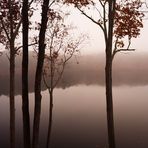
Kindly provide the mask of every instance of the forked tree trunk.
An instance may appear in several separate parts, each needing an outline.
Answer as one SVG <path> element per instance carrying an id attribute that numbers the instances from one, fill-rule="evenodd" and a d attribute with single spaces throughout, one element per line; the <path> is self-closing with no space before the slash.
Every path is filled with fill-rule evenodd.
<path id="1" fill-rule="evenodd" d="M 29 148 L 31 147 L 30 138 L 30 122 L 29 109 L 29 105 L 28 88 L 28 24 L 29 26 L 28 17 L 28 0 L 23 0 L 22 16 L 23 32 L 23 49 L 22 66 L 22 104 L 23 120 L 23 134 L 24 144 L 24 148 Z"/>

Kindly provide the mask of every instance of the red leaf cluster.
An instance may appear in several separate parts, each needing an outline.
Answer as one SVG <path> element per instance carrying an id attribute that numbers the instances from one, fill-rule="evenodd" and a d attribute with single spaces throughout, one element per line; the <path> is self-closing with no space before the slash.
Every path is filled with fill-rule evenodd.
<path id="1" fill-rule="evenodd" d="M 139 9 L 142 5 L 141 1 L 139 0 L 123 0 L 116 4 L 115 18 L 114 25 L 114 33 L 115 37 L 122 38 L 125 36 L 128 36 L 130 38 L 134 37 L 135 39 L 140 33 L 140 28 L 144 27 L 143 26 L 142 19 L 144 15 L 143 13 L 139 11 Z"/>
<path id="2" fill-rule="evenodd" d="M 70 4 L 74 4 L 76 6 L 85 6 L 89 5 L 92 1 L 93 0 L 64 0 L 64 3 Z"/>

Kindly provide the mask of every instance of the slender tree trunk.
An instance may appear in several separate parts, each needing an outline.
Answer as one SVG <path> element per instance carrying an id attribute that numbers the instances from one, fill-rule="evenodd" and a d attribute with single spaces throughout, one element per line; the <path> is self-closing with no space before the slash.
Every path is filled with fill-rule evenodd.
<path id="1" fill-rule="evenodd" d="M 53 90 L 49 92 L 50 96 L 49 110 L 49 119 L 48 128 L 47 141 L 46 148 L 50 148 L 51 138 L 52 122 L 52 118 L 53 104 Z"/>
<path id="2" fill-rule="evenodd" d="M 28 88 L 28 24 L 29 26 L 28 17 L 28 0 L 23 0 L 22 16 L 23 32 L 23 49 L 22 66 L 22 104 L 23 120 L 23 130 L 24 144 L 24 148 L 30 148 L 31 144 L 30 146 L 30 122 L 29 109 L 29 105 Z"/>
<path id="3" fill-rule="evenodd" d="M 53 89 L 51 89 L 50 93 L 49 91 L 50 97 L 50 106 L 53 107 Z"/>
<path id="4" fill-rule="evenodd" d="M 106 63 L 105 70 L 106 86 L 106 93 L 107 113 L 107 122 L 108 134 L 108 138 L 109 148 L 114 148 L 116 147 L 115 142 L 114 124 L 113 109 L 113 104 L 112 87 L 112 50 L 113 34 L 114 20 L 115 10 L 115 6 L 116 0 L 110 0 L 109 3 L 109 12 L 108 17 L 109 22 L 108 35 L 108 39 L 106 45 Z"/>
<path id="5" fill-rule="evenodd" d="M 11 148 L 15 148 L 15 97 L 14 99 L 15 93 L 15 59 L 14 46 L 14 42 L 13 40 L 10 44 L 10 146 Z"/>
<path id="6" fill-rule="evenodd" d="M 49 0 L 45 0 L 43 1 L 42 10 L 42 14 L 41 27 L 39 37 L 39 47 L 37 66 L 36 70 L 35 83 L 35 104 L 34 115 L 33 132 L 33 143 L 32 141 L 33 148 L 37 148 L 38 147 L 39 133 L 40 118 L 41 106 L 41 88 L 42 72 L 44 60 L 45 49 L 45 45 L 46 46 L 44 42 L 45 40 L 45 34 L 47 26 L 48 19 L 47 12 L 48 14 L 48 10 Z"/>
<path id="7" fill-rule="evenodd" d="M 9 41 L 10 45 L 10 146 L 11 148 L 15 148 L 15 96 L 14 98 L 15 94 L 15 49 L 14 44 L 15 40 L 13 34 L 13 22 L 12 9 L 12 5 L 11 0 L 8 0 L 9 10 L 10 14 L 9 18 L 10 24 L 10 43 Z"/>
<path id="8" fill-rule="evenodd" d="M 112 59 L 109 57 L 107 57 L 106 60 L 105 74 L 106 78 L 106 95 L 107 111 L 107 124 L 108 134 L 108 138 L 109 148 L 114 148 L 116 147 L 115 142 L 114 126 L 113 110 L 113 105 L 112 90 Z"/>

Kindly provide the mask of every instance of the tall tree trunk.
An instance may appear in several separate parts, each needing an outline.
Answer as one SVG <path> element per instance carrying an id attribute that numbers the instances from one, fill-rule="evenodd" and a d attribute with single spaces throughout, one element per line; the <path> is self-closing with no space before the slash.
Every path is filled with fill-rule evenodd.
<path id="1" fill-rule="evenodd" d="M 112 90 L 112 59 L 108 57 L 107 59 L 106 57 L 105 77 L 106 75 L 106 95 L 107 111 L 107 124 L 108 134 L 108 138 L 109 148 L 114 148 L 116 147 L 115 142 L 114 126 L 113 110 L 113 105 Z"/>
<path id="2" fill-rule="evenodd" d="M 11 148 L 15 148 L 15 96 L 14 98 L 15 94 L 15 50 L 14 41 L 15 43 L 13 32 L 13 22 L 12 9 L 12 5 L 11 0 L 8 1 L 10 16 L 9 15 L 10 27 L 10 43 L 9 41 L 10 45 L 10 146 Z"/>
<path id="3" fill-rule="evenodd" d="M 45 40 L 45 34 L 47 26 L 48 19 L 47 12 L 48 14 L 48 10 L 49 0 L 45 0 L 43 1 L 42 10 L 42 14 L 41 27 L 39 37 L 39 47 L 37 66 L 36 70 L 35 83 L 35 104 L 34 115 L 33 132 L 33 143 L 32 141 L 33 148 L 34 148 L 38 147 L 39 131 L 40 118 L 41 106 L 41 86 L 42 74 L 42 70 L 44 61 L 45 47 L 46 46 L 44 42 Z"/>
<path id="4" fill-rule="evenodd" d="M 114 20 L 115 10 L 115 6 L 116 0 L 110 0 L 108 4 L 109 4 L 109 11 L 108 18 L 109 22 L 108 31 L 108 39 L 106 45 L 106 62 L 105 71 L 106 87 L 106 100 L 107 108 L 106 106 L 107 112 L 107 122 L 108 134 L 108 138 L 109 148 L 114 148 L 116 147 L 115 142 L 114 125 L 113 108 L 113 104 L 112 87 L 112 50 L 113 34 Z"/>
<path id="5" fill-rule="evenodd" d="M 53 90 L 49 92 L 50 96 L 49 110 L 49 119 L 48 128 L 47 141 L 46 148 L 50 148 L 50 145 L 51 141 L 50 143 L 51 137 L 52 123 L 52 118 L 53 104 Z"/>
<path id="6" fill-rule="evenodd" d="M 10 44 L 10 146 L 11 148 L 15 148 L 15 97 L 14 99 L 15 93 L 15 60 L 14 47 L 14 43 L 13 40 Z"/>
<path id="7" fill-rule="evenodd" d="M 29 109 L 29 105 L 28 88 L 28 24 L 29 26 L 28 17 L 28 0 L 23 0 L 22 17 L 23 31 L 22 29 L 23 33 L 23 49 L 22 66 L 22 104 L 23 120 L 23 130 L 24 144 L 24 148 L 30 148 L 31 144 L 30 146 L 30 122 Z"/>

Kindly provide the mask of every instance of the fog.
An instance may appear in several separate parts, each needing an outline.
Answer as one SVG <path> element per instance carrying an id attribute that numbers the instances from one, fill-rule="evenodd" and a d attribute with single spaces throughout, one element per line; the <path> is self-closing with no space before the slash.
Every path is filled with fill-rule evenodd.
<path id="1" fill-rule="evenodd" d="M 71 86 L 76 85 L 84 84 L 85 85 L 99 85 L 104 86 L 104 74 L 105 60 L 103 52 L 102 54 L 90 55 L 83 55 L 85 56 L 79 55 L 76 60 L 75 58 L 70 61 L 67 65 L 63 76 L 57 87 L 63 88 L 64 89 Z M 115 58 L 113 62 L 113 85 L 116 86 L 126 85 L 131 86 L 135 86 L 148 85 L 148 55 L 143 53 L 131 52 L 132 53 L 124 54 L 118 54 Z M 9 62 L 8 58 L 4 55 L 0 57 L 0 81 L 1 85 L 0 86 L 0 95 L 8 95 L 9 93 Z M 34 87 L 34 82 L 36 63 L 36 58 L 33 53 L 30 54 L 29 69 L 29 91 L 33 93 Z M 17 56 L 16 59 L 16 95 L 21 93 L 21 56 Z M 44 90 L 46 89 L 44 85 L 43 85 L 42 89 Z"/>

